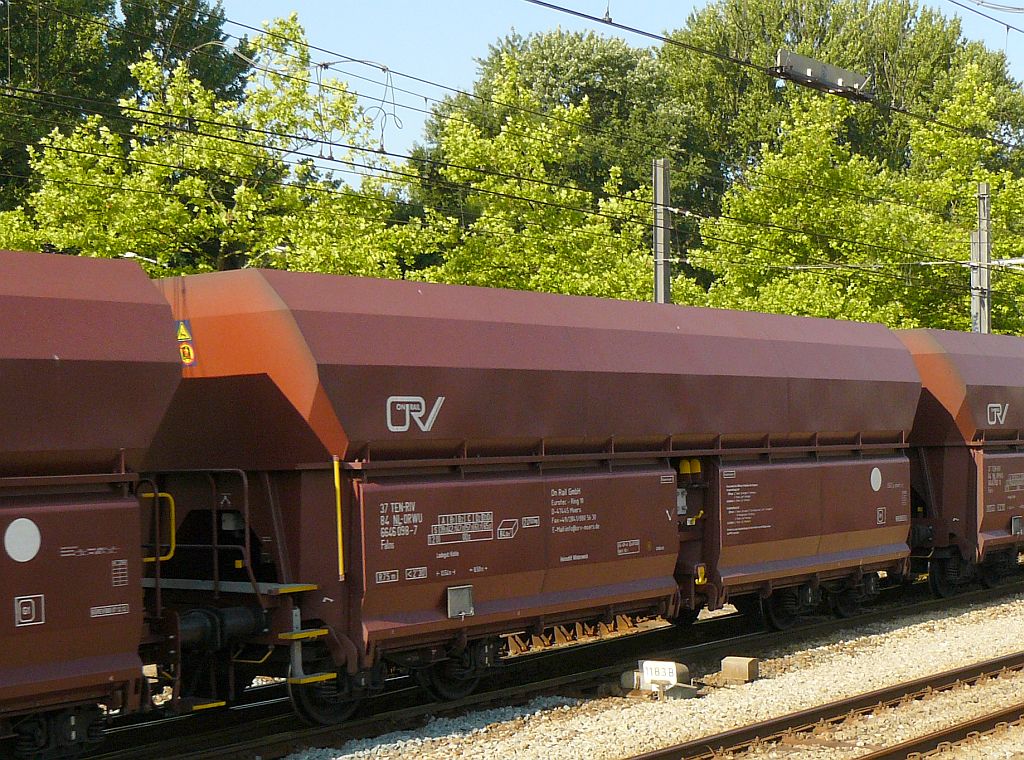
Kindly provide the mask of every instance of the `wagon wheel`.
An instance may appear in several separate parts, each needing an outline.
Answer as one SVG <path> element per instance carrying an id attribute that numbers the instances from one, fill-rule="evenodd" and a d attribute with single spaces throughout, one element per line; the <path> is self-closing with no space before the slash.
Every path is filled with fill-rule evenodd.
<path id="1" fill-rule="evenodd" d="M 947 558 L 933 558 L 929 563 L 928 578 L 929 586 L 933 595 L 939 598 L 948 598 L 953 596 L 957 591 L 957 587 L 954 581 L 950 576 L 950 564 L 951 560 Z"/>
<path id="2" fill-rule="evenodd" d="M 445 660 L 414 671 L 414 675 L 418 683 L 434 698 L 440 701 L 452 701 L 465 698 L 476 689 L 480 681 L 480 676 L 466 677 L 458 663 L 452 660 Z"/>
<path id="3" fill-rule="evenodd" d="M 860 610 L 860 601 L 855 590 L 851 589 L 847 589 L 830 595 L 829 599 L 831 608 L 835 615 L 840 618 L 849 618 L 855 616 Z"/>
<path id="4" fill-rule="evenodd" d="M 359 700 L 352 696 L 347 674 L 341 671 L 335 679 L 307 684 L 288 684 L 289 696 L 295 711 L 303 721 L 311 725 L 330 725 L 340 723 L 349 719 L 359 706 Z"/>
<path id="5" fill-rule="evenodd" d="M 770 628 L 780 631 L 787 630 L 795 626 L 799 618 L 799 601 L 795 589 L 783 589 L 773 593 L 769 598 L 763 601 L 763 606 L 765 618 Z"/>

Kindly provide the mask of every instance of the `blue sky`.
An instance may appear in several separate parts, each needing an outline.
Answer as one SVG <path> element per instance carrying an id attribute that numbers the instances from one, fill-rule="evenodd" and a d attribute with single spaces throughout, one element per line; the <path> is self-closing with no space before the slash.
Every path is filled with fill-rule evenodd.
<path id="1" fill-rule="evenodd" d="M 311 43 L 348 57 L 380 63 L 395 72 L 407 73 L 452 87 L 470 88 L 476 76 L 476 59 L 486 56 L 490 44 L 514 30 L 524 34 L 556 28 L 593 29 L 607 35 L 610 28 L 517 0 L 364 0 L 358 3 L 344 0 L 222 0 L 228 19 L 255 26 L 268 19 L 297 11 Z M 682 0 L 555 0 L 557 4 L 602 17 L 607 8 L 615 22 L 658 33 L 680 27 L 693 9 L 706 3 Z M 380 69 L 354 64 L 337 66 L 354 76 L 333 73 L 349 81 L 351 88 L 364 95 L 364 106 L 384 97 L 427 111 L 433 98 L 443 97 L 445 90 L 393 76 L 393 86 L 416 94 L 386 89 Z M 940 0 L 932 5 L 947 16 L 961 16 L 966 37 L 982 40 L 992 49 L 1007 50 L 1013 76 L 1024 81 L 1024 36 L 945 0 Z M 421 137 L 424 114 L 409 109 L 388 107 L 386 120 L 376 111 L 387 150 L 405 154 Z M 1024 30 L 1024 16 L 984 11 Z M 623 33 L 625 39 L 635 45 L 654 44 L 648 39 Z M 227 24 L 226 32 L 242 35 L 246 30 Z M 314 61 L 331 60 L 327 54 L 314 52 Z M 403 125 L 399 129 L 393 116 L 399 116 Z M 965 6 L 975 7 L 970 0 L 960 0 Z M 375 81 L 355 79 L 358 75 Z"/>

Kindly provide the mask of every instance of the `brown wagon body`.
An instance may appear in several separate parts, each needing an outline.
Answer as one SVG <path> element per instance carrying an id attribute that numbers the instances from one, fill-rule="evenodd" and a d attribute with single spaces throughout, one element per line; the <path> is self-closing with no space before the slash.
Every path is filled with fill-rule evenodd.
<path id="1" fill-rule="evenodd" d="M 309 721 L 336 722 L 395 670 L 411 673 L 440 698 L 462 694 L 496 659 L 628 631 L 655 615 L 678 621 L 731 601 L 781 628 L 825 600 L 841 615 L 873 591 L 880 576 L 927 568 L 937 594 L 978 573 L 992 581 L 1014 564 L 1024 543 L 1023 349 L 1018 339 L 923 330 L 896 334 L 879 325 L 450 286 L 256 270 L 171 278 L 152 284 L 132 263 L 0 252 L 0 384 L 0 577 L 9 617 L 0 621 L 0 730 L 16 734 L 21 758 L 78 749 L 96 734 L 100 704 L 126 712 L 150 706 L 150 691 L 171 687 L 168 711 L 227 705 L 257 675 L 286 675 L 295 707 Z"/>
<path id="2" fill-rule="evenodd" d="M 924 386 L 921 404 L 912 432 L 914 489 L 916 498 L 914 544 L 919 561 L 940 565 L 949 591 L 958 581 L 971 579 L 974 567 L 1001 573 L 1016 562 L 1016 554 L 1024 543 L 1024 455 L 1021 450 L 1024 421 L 1024 343 L 1017 337 L 932 330 L 915 330 L 898 333 L 918 365 Z"/>
<path id="3" fill-rule="evenodd" d="M 919 393 L 918 374 L 901 344 L 883 326 L 502 291 L 267 271 L 245 271 L 162 281 L 159 285 L 189 333 L 193 362 L 150 464 L 158 470 L 216 465 L 251 473 L 253 533 L 262 537 L 268 579 L 316 584 L 317 592 L 295 600 L 303 618 L 319 620 L 346 641 L 331 647 L 353 673 L 379 658 L 512 631 L 528 636 L 556 624 L 644 609 L 671 615 L 705 601 L 718 607 L 731 592 L 768 594 L 773 587 L 859 577 L 872 569 L 898 570 L 908 553 L 909 474 L 903 448 Z M 730 488 L 755 478 L 744 499 L 765 524 L 743 526 Z M 337 490 L 331 462 L 340 462 Z"/>
<path id="4" fill-rule="evenodd" d="M 0 343 L 0 529 L 5 541 L 0 557 L 0 587 L 4 590 L 0 618 L 0 725 L 19 728 L 24 753 L 41 755 L 50 743 L 70 736 L 96 738 L 89 728 L 97 703 L 128 710 L 138 708 L 143 690 L 139 646 L 143 632 L 141 530 L 133 474 L 180 380 L 179 362 L 168 334 L 171 310 L 138 267 L 133 263 L 4 252 L 0 254 L 0 321 L 5 327 Z M 43 716 L 26 723 L 28 712 Z"/>

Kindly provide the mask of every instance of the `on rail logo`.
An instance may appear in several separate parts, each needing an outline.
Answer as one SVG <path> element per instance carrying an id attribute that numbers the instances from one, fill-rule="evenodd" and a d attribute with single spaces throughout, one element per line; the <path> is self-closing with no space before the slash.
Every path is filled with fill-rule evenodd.
<path id="1" fill-rule="evenodd" d="M 1009 403 L 1004 404 L 992 403 L 987 406 L 987 421 L 990 426 L 1005 424 Z"/>
<path id="2" fill-rule="evenodd" d="M 430 432 L 445 400 L 445 396 L 438 396 L 428 414 L 426 400 L 420 396 L 392 396 L 387 399 L 386 407 L 387 415 L 387 427 L 392 432 L 404 432 L 409 431 L 413 422 L 422 432 Z"/>

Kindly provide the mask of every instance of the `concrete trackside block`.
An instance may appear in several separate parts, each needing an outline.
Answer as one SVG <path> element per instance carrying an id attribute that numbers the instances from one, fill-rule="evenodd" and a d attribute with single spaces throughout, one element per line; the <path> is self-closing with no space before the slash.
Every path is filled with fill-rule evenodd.
<path id="1" fill-rule="evenodd" d="M 680 663 L 669 661 L 641 660 L 639 664 L 641 673 L 641 689 L 656 691 L 680 684 L 689 684 L 691 680 L 687 666 Z"/>
<path id="2" fill-rule="evenodd" d="M 759 678 L 759 660 L 755 658 L 730 656 L 722 659 L 721 680 L 726 683 L 733 684 L 749 683 Z"/>

